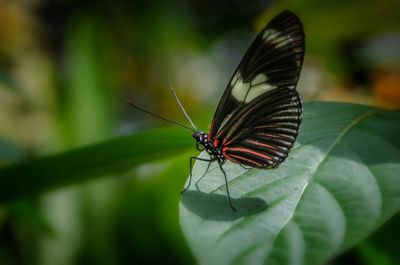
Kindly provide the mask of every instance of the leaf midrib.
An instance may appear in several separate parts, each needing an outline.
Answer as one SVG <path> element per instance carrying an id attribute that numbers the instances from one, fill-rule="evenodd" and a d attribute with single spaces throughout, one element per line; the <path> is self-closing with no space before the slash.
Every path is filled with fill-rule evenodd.
<path id="1" fill-rule="evenodd" d="M 282 229 L 279 230 L 274 239 L 275 241 L 283 229 L 293 218 L 293 216 L 296 211 L 298 205 L 306 189 L 306 188 L 310 182 L 312 180 L 319 170 L 321 166 L 326 160 L 329 155 L 334 148 L 340 141 L 349 131 L 363 120 L 377 113 L 376 111 L 369 111 L 359 116 L 347 126 L 343 130 L 338 136 L 332 143 L 330 147 L 328 149 L 325 155 L 317 165 L 317 166 L 314 171 L 310 176 L 301 192 L 299 194 L 299 198 L 296 202 L 294 207 L 292 208 L 294 209 L 282 226 Z M 270 253 L 268 253 L 265 258 L 267 258 L 269 254 Z M 273 242 L 272 245 L 274 244 Z"/>
<path id="2" fill-rule="evenodd" d="M 370 116 L 376 113 L 377 112 L 367 112 L 359 116 L 341 131 L 337 137 L 332 143 L 330 147 L 328 149 L 324 157 L 321 159 L 314 171 L 307 180 L 302 190 L 299 194 L 299 198 L 296 202 L 294 208 L 294 210 L 282 227 L 285 227 L 287 224 L 292 218 L 296 208 L 309 183 L 314 179 L 314 177 L 324 163 L 331 152 L 334 148 L 347 133 L 355 126 L 360 122 Z"/>

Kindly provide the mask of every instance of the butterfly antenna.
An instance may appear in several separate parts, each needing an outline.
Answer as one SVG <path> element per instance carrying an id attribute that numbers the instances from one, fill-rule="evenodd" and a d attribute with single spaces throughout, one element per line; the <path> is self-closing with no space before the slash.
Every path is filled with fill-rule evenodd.
<path id="1" fill-rule="evenodd" d="M 175 92 L 173 88 L 171 87 L 170 89 L 176 101 L 183 113 L 194 129 L 196 131 L 198 131 L 196 127 L 186 112 L 183 106 Z"/>
<path id="2" fill-rule="evenodd" d="M 144 112 L 157 118 L 165 121 L 182 127 L 190 130 L 194 132 L 196 132 L 196 131 L 189 127 L 183 124 L 173 120 L 168 119 L 159 115 L 155 114 L 151 112 L 141 108 L 135 105 L 129 100 L 127 100 L 127 104 L 136 109 L 140 111 Z"/>

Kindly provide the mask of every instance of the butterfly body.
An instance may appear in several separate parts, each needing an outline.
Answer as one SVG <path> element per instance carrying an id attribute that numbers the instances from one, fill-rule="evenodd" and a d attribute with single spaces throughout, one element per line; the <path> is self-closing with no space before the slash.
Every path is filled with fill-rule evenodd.
<path id="1" fill-rule="evenodd" d="M 205 132 L 197 131 L 192 135 L 196 142 L 196 147 L 199 151 L 203 151 L 204 150 L 209 154 L 211 162 L 212 161 L 218 161 L 218 163 L 223 164 L 226 160 L 223 154 L 221 146 L 217 145 L 217 141 L 212 141 L 208 138 L 208 134 L 205 133 Z M 201 145 L 204 148 L 200 148 Z"/>

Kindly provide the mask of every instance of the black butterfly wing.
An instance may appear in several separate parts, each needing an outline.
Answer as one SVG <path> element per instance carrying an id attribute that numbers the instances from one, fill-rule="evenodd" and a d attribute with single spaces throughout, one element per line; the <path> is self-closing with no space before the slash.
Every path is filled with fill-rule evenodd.
<path id="1" fill-rule="evenodd" d="M 300 124 L 302 115 L 302 108 L 300 99 L 296 91 L 284 88 L 280 88 L 265 93 L 250 104 L 247 104 L 240 108 L 233 118 L 229 120 L 220 132 L 222 146 L 222 151 L 225 157 L 232 161 L 254 167 L 273 167 L 279 165 L 286 157 L 296 138 Z"/>
<path id="2" fill-rule="evenodd" d="M 225 157 L 235 162 L 255 167 L 265 167 L 276 166 L 286 157 L 296 138 L 302 117 L 302 110 L 301 101 L 296 90 L 297 83 L 303 61 L 305 48 L 303 27 L 297 16 L 290 12 L 285 11 L 273 19 L 259 34 L 253 42 L 240 63 L 223 95 L 213 119 L 208 138 L 213 140 L 214 147 L 221 147 Z"/>

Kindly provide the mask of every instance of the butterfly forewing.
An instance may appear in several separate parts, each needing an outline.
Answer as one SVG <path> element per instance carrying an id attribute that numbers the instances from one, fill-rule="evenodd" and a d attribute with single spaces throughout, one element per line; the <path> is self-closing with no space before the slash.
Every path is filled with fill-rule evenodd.
<path id="1" fill-rule="evenodd" d="M 285 11 L 273 19 L 259 34 L 253 42 L 240 63 L 229 83 L 219 104 L 210 129 L 209 139 L 213 141 L 215 147 L 221 148 L 225 157 L 231 161 L 254 167 L 270 167 L 278 165 L 286 157 L 296 138 L 300 124 L 302 115 L 301 101 L 295 88 L 299 77 L 304 55 L 304 34 L 302 25 L 297 16 L 292 13 Z"/>

